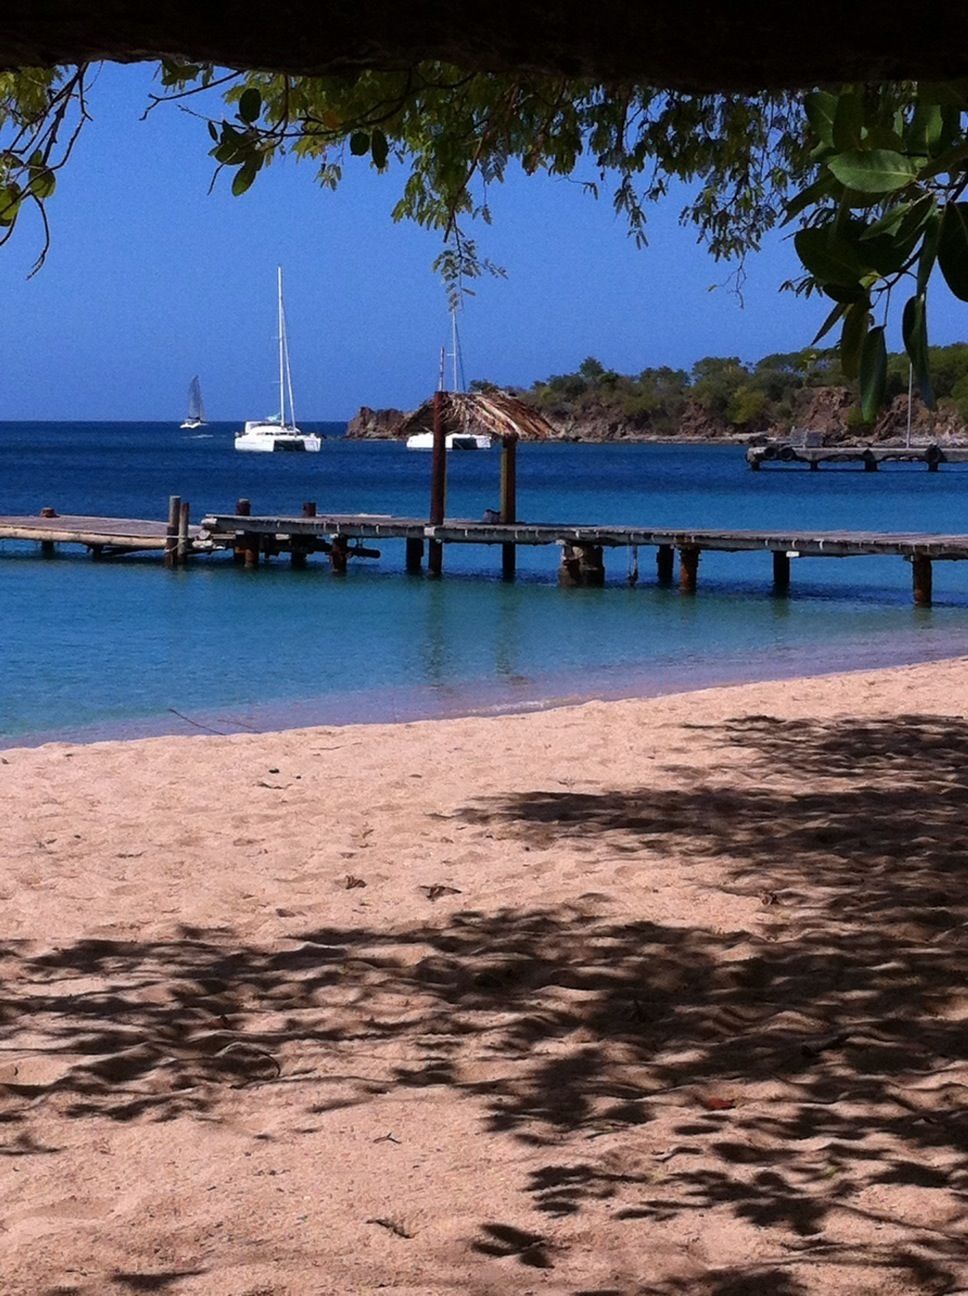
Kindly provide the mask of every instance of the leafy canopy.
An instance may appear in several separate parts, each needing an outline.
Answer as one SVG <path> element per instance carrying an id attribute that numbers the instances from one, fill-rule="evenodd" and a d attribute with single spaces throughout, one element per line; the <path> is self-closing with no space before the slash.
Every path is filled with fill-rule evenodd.
<path id="1" fill-rule="evenodd" d="M 483 272 L 501 273 L 478 254 L 468 223 L 490 221 L 489 190 L 517 163 L 527 172 L 576 177 L 596 196 L 606 188 L 636 241 L 645 242 L 647 205 L 665 196 L 674 180 L 690 182 L 695 191 L 682 216 L 717 259 L 744 258 L 779 221 L 790 226 L 804 273 L 790 288 L 827 295 L 833 305 L 816 341 L 839 325 L 842 369 L 859 380 L 863 417 L 870 422 L 886 397 L 885 325 L 898 288 L 905 346 L 925 401 L 933 402 L 927 337 L 928 289 L 935 264 L 956 296 L 968 301 L 968 203 L 961 200 L 968 178 L 968 82 L 855 85 L 803 94 L 688 94 L 651 87 L 529 75 L 487 75 L 429 62 L 398 73 L 365 73 L 355 78 L 307 78 L 260 72 L 240 73 L 166 60 L 157 65 L 160 90 L 148 109 L 173 99 L 206 122 L 216 177 L 227 171 L 232 192 L 242 196 L 272 160 L 285 153 L 310 160 L 323 187 L 338 186 L 346 165 L 359 160 L 381 170 L 398 163 L 404 170 L 403 188 L 392 214 L 439 232 L 444 244 L 435 264 L 455 300 Z M 43 260 L 49 241 L 45 204 L 88 116 L 85 91 L 87 66 L 0 73 L 0 244 L 11 235 L 24 206 L 39 210 L 44 226 Z"/>

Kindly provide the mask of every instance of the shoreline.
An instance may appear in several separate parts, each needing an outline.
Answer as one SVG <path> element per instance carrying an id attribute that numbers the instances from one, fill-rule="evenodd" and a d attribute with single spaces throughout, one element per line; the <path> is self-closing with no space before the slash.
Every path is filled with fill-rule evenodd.
<path id="1" fill-rule="evenodd" d="M 536 681 L 522 676 L 512 683 L 493 680 L 480 684 L 405 687 L 362 690 L 352 694 L 184 709 L 170 707 L 163 713 L 0 736 L 0 752 L 37 749 L 57 745 L 91 746 L 96 744 L 176 738 L 227 737 L 234 735 L 283 735 L 327 728 L 346 730 L 476 718 L 524 716 L 600 703 L 634 702 L 751 685 L 815 680 L 882 670 L 968 661 L 968 650 L 917 651 L 912 643 L 896 648 L 891 641 L 875 646 L 846 644 L 827 652 L 812 670 L 808 658 L 820 655 L 805 649 L 780 661 L 774 649 L 752 658 L 747 653 L 727 655 L 682 669 L 671 663 L 602 667 L 598 679 L 614 680 L 587 690 L 580 687 L 588 672 L 578 671 Z"/>
<path id="2" fill-rule="evenodd" d="M 6 815 L 0 1035 L 0 1262 L 6 1296 L 57 1290 L 96 1296 L 124 1281 L 185 1296 L 392 1290 L 404 1294 L 575 1292 L 794 1290 L 808 1296 L 921 1296 L 965 1285 L 963 1131 L 967 897 L 960 885 L 968 791 L 968 658 L 494 717 L 43 748 L 7 751 L 0 766 L 0 811 Z"/>

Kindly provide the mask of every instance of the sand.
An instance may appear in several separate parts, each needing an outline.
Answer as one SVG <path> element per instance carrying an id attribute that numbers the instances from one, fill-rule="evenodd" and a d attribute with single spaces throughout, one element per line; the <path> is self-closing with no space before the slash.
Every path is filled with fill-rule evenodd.
<path id="1" fill-rule="evenodd" d="M 5 848 L 0 884 L 0 1290 L 6 1296 L 162 1292 L 175 1296 L 300 1296 L 327 1292 L 712 1296 L 968 1292 L 968 889 L 968 660 L 955 662 L 491 718 L 7 750 L 0 766 Z"/>

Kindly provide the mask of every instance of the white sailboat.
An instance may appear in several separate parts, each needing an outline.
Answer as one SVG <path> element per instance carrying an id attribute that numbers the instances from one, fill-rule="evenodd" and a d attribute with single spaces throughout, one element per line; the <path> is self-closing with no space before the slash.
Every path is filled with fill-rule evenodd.
<path id="1" fill-rule="evenodd" d="M 191 379 L 188 391 L 188 413 L 184 422 L 180 425 L 182 429 L 194 429 L 206 425 L 205 412 L 198 374 Z"/>
<path id="2" fill-rule="evenodd" d="M 444 391 L 446 360 L 450 359 L 452 363 L 452 385 L 450 390 L 456 393 L 464 390 L 463 362 L 457 326 L 456 310 L 451 309 L 451 351 L 448 356 L 444 347 L 441 348 L 438 384 L 438 391 Z M 465 450 L 490 449 L 492 444 L 491 435 L 474 433 L 469 431 L 447 434 L 444 447 L 448 450 Z M 410 450 L 433 451 L 433 432 L 421 432 L 410 435 L 406 441 L 406 448 Z"/>
<path id="3" fill-rule="evenodd" d="M 296 424 L 282 284 L 282 267 L 277 267 L 279 394 L 279 414 L 262 420 L 247 421 L 242 431 L 235 433 L 235 449 L 240 451 L 263 452 L 318 452 L 322 446 L 319 435 L 302 433 Z"/>

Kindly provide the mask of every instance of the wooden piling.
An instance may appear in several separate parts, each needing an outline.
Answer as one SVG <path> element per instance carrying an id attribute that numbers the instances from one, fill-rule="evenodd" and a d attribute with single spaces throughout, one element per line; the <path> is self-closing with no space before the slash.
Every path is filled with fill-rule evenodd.
<path id="1" fill-rule="evenodd" d="M 420 574 L 422 570 L 424 547 L 423 538 L 411 537 L 406 539 L 405 566 L 407 572 L 413 574 Z"/>
<path id="2" fill-rule="evenodd" d="M 820 467 L 820 461 L 817 459 L 811 459 L 809 462 L 809 471 L 819 471 Z"/>
<path id="3" fill-rule="evenodd" d="M 315 501 L 303 501 L 301 511 L 303 518 L 315 518 L 317 515 L 317 505 Z"/>
<path id="4" fill-rule="evenodd" d="M 186 566 L 191 549 L 191 542 L 189 537 L 190 515 L 190 505 L 186 502 L 180 503 L 177 538 L 176 559 L 177 565 Z"/>
<path id="5" fill-rule="evenodd" d="M 921 607 L 931 606 L 932 600 L 932 562 L 930 558 L 922 556 L 916 556 L 911 560 L 914 604 Z"/>
<path id="6" fill-rule="evenodd" d="M 674 563 L 675 551 L 672 545 L 659 545 L 656 554 L 657 578 L 661 585 L 671 585 L 674 577 Z"/>
<path id="7" fill-rule="evenodd" d="M 869 449 L 863 453 L 864 472 L 876 472 L 878 469 L 878 461 L 877 456 Z"/>
<path id="8" fill-rule="evenodd" d="M 500 473 L 500 519 L 502 523 L 511 524 L 516 522 L 516 459 L 517 437 L 512 435 L 502 438 Z M 502 576 L 504 580 L 513 580 L 516 572 L 516 544 L 505 542 L 502 546 Z"/>
<path id="9" fill-rule="evenodd" d="M 790 559 L 786 551 L 773 551 L 772 555 L 773 565 L 773 589 L 775 594 L 785 594 L 789 591 L 790 583 Z"/>
<path id="10" fill-rule="evenodd" d="M 439 391 L 434 394 L 433 405 L 433 444 L 431 474 L 430 526 L 440 526 L 444 523 L 446 500 L 446 441 L 442 415 L 442 395 Z M 438 577 L 442 571 L 443 546 L 439 541 L 430 540 L 428 550 L 428 573 Z"/>
<path id="11" fill-rule="evenodd" d="M 686 593 L 694 593 L 697 587 L 698 567 L 700 556 L 700 548 L 692 546 L 682 546 L 679 551 L 680 564 L 679 571 L 679 590 Z"/>
<path id="12" fill-rule="evenodd" d="M 591 587 L 604 585 L 605 575 L 602 545 L 567 543 L 562 545 L 562 556 L 559 571 L 559 584 L 563 587 Z"/>
<path id="13" fill-rule="evenodd" d="M 46 559 L 54 558 L 56 553 L 55 542 L 43 539 L 40 544 L 40 548 L 41 556 Z"/>
<path id="14" fill-rule="evenodd" d="M 177 562 L 178 533 L 180 517 L 181 501 L 179 496 L 174 495 L 169 498 L 169 506 L 164 553 L 164 563 L 166 567 L 171 568 L 175 566 Z"/>
<path id="15" fill-rule="evenodd" d="M 236 516 L 241 516 L 246 517 L 251 515 L 251 503 L 249 499 L 243 497 L 236 500 L 235 512 Z M 246 547 L 244 543 L 236 543 L 233 547 L 233 562 L 240 565 L 246 562 Z"/>
<path id="16" fill-rule="evenodd" d="M 329 554 L 331 568 L 334 573 L 340 574 L 345 573 L 347 568 L 348 552 L 347 539 L 343 536 L 338 535 L 333 537 Z"/>

